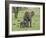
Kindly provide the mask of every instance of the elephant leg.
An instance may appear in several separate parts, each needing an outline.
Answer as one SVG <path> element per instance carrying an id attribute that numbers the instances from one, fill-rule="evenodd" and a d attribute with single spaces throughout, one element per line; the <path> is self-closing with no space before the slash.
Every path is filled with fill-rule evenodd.
<path id="1" fill-rule="evenodd" d="M 30 23 L 30 27 L 32 27 L 31 24 L 31 20 Z"/>
<path id="2" fill-rule="evenodd" d="M 20 23 L 20 28 L 24 27 L 23 26 L 23 22 Z"/>

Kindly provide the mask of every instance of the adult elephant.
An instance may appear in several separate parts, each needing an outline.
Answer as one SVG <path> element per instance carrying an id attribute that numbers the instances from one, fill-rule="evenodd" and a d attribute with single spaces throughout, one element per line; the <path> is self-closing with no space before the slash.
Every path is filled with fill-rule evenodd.
<path id="1" fill-rule="evenodd" d="M 27 10 L 24 15 L 24 19 L 23 17 L 24 20 L 20 23 L 21 27 L 27 27 L 31 27 L 32 17 L 34 15 L 34 11 L 28 12 Z M 30 26 L 29 25 L 30 22 Z"/>

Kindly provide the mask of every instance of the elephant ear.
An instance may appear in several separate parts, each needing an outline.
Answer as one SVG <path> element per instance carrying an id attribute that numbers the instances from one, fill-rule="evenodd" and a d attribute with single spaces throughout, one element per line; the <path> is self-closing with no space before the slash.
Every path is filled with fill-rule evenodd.
<path id="1" fill-rule="evenodd" d="M 31 16 L 34 16 L 34 11 L 32 11 L 31 14 Z"/>
<path id="2" fill-rule="evenodd" d="M 29 17 L 28 16 L 28 12 L 25 12 L 24 17 L 25 18 Z"/>

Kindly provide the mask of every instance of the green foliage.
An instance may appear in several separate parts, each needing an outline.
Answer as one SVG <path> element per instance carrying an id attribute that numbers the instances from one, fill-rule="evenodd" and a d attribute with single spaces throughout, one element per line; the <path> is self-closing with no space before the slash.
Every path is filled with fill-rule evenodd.
<path id="1" fill-rule="evenodd" d="M 29 8 L 23 7 L 23 10 L 22 7 L 19 7 L 17 12 L 13 12 L 16 14 L 14 15 L 13 13 L 12 18 L 12 31 L 20 31 L 33 30 L 39 30 L 40 28 L 40 9 L 38 8 Z M 30 11 L 28 10 L 33 11 L 32 13 L 32 15 L 34 11 L 34 16 L 32 17 L 32 21 L 31 26 L 33 27 L 24 28 L 20 28 L 20 23 L 22 19 L 23 21 L 24 15 L 27 10 Z M 14 9 L 15 11 L 17 10 L 15 9 Z M 17 18 L 14 17 L 17 16 Z"/>

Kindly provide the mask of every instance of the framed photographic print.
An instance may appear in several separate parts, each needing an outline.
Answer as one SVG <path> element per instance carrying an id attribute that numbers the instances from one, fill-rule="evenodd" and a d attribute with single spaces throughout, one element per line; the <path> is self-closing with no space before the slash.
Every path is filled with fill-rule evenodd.
<path id="1" fill-rule="evenodd" d="M 41 35 L 45 35 L 45 3 L 39 2 L 24 2 L 20 1 L 22 2 L 18 1 L 6 1 L 5 4 L 5 36 L 8 37 L 17 37 L 21 36 L 19 37 L 24 36 L 34 36 Z"/>

